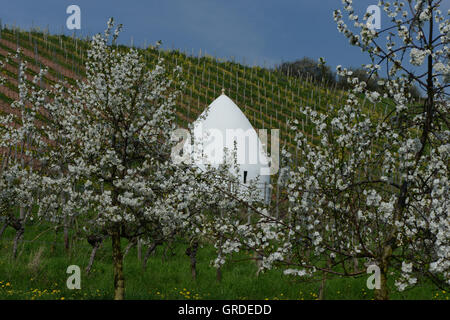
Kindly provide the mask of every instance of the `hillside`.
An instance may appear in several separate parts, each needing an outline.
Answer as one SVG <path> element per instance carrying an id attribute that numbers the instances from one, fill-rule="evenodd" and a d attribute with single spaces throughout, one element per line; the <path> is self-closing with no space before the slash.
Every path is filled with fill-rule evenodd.
<path id="1" fill-rule="evenodd" d="M 186 85 L 177 105 L 177 118 L 180 125 L 184 127 L 191 122 L 225 89 L 225 93 L 241 108 L 255 128 L 280 129 L 280 137 L 283 144 L 292 145 L 292 136 L 288 134 L 286 128 L 287 120 L 293 117 L 299 119 L 301 127 L 305 133 L 311 135 L 310 123 L 298 113 L 298 106 L 310 105 L 320 112 L 326 112 L 328 105 L 340 105 L 345 98 L 346 92 L 327 86 L 323 83 L 312 82 L 311 79 L 290 77 L 273 70 L 256 66 L 251 67 L 230 61 L 222 61 L 210 56 L 191 56 L 176 50 L 166 51 L 149 48 L 141 49 L 149 64 L 153 64 L 158 56 L 164 57 L 169 69 L 177 64 L 182 67 Z M 49 71 L 45 79 L 45 83 L 52 83 L 58 79 L 65 79 L 69 85 L 75 83 L 75 79 L 82 79 L 84 75 L 84 62 L 88 44 L 88 39 L 73 38 L 62 35 L 52 35 L 36 30 L 26 31 L 3 27 L 0 31 L 0 59 L 4 59 L 8 54 L 16 51 L 17 47 L 21 47 L 31 70 L 30 79 L 44 64 Z M 8 112 L 10 103 L 18 97 L 17 80 L 18 64 L 12 61 L 7 66 L 4 76 L 8 79 L 6 85 L 0 88 L 0 107 L 3 112 Z"/>

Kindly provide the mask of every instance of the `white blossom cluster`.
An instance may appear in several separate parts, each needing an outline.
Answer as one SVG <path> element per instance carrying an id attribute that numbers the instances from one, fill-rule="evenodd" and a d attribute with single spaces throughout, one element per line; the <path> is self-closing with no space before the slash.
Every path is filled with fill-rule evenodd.
<path id="1" fill-rule="evenodd" d="M 262 258 L 261 270 L 287 265 L 284 272 L 289 275 L 308 276 L 323 272 L 348 276 L 366 273 L 364 269 L 355 269 L 349 265 L 353 258 L 376 263 L 380 268 L 384 279 L 394 274 L 396 285 L 401 290 L 418 283 L 418 279 L 428 276 L 441 286 L 450 286 L 450 242 L 449 141 L 448 115 L 450 111 L 444 78 L 448 73 L 448 48 L 449 22 L 439 10 L 440 1 L 380 2 L 393 24 L 382 31 L 371 30 L 355 13 L 351 0 L 343 0 L 344 9 L 352 26 L 347 25 L 340 10 L 336 10 L 334 14 L 338 29 L 349 39 L 350 43 L 369 53 L 372 63 L 365 65 L 369 75 L 385 70 L 388 78 L 378 80 L 379 89 L 375 92 L 368 90 L 366 83 L 341 66 L 337 66 L 337 73 L 352 85 L 352 90 L 347 93 L 345 103 L 337 107 L 329 106 L 326 113 L 320 113 L 309 107 L 300 107 L 301 112 L 313 128 L 310 134 L 300 131 L 298 118 L 291 121 L 291 128 L 296 134 L 297 162 L 291 153 L 284 149 L 283 154 L 287 162 L 291 164 L 287 193 L 289 201 L 288 214 L 280 218 L 261 209 L 255 210 L 259 218 L 246 225 L 239 225 L 234 238 L 241 243 L 241 248 L 253 248 Z M 412 83 L 416 84 L 428 94 L 424 99 L 414 100 L 409 90 Z M 361 97 L 367 98 L 377 109 L 365 107 Z M 428 71 L 410 69 L 409 62 L 415 67 L 426 65 Z M 240 246 L 227 244 L 231 252 Z M 386 41 L 379 40 L 380 34 L 387 34 Z M 435 25 L 430 35 L 430 24 Z M 360 29 L 359 35 L 352 29 Z"/>
<path id="2" fill-rule="evenodd" d="M 214 264 L 218 269 L 231 254 L 240 250 L 241 243 L 234 237 L 242 235 L 242 221 L 247 221 L 248 213 L 245 205 L 257 197 L 257 180 L 244 185 L 240 183 L 235 151 L 231 157 L 235 159 L 232 165 L 227 161 L 217 169 L 210 167 L 203 171 L 196 167 L 184 164 L 175 164 L 171 159 L 171 153 L 176 142 L 171 139 L 175 127 L 175 103 L 179 90 L 181 69 L 177 67 L 171 72 L 167 72 L 162 58 L 153 69 L 149 70 L 147 62 L 136 49 L 126 50 L 116 45 L 121 25 L 113 33 L 114 23 L 110 19 L 106 32 L 93 37 L 87 56 L 86 78 L 71 86 L 63 82 L 50 86 L 39 86 L 45 70 L 30 84 L 24 80 L 19 83 L 20 98 L 10 106 L 15 112 L 1 117 L 1 146 L 12 154 L 18 148 L 22 155 L 4 160 L 0 182 L 0 196 L 4 209 L 1 215 L 7 215 L 11 226 L 18 220 L 20 229 L 24 226 L 25 218 L 16 219 L 14 208 L 21 207 L 31 216 L 31 208 L 37 207 L 36 217 L 61 226 L 75 220 L 80 227 L 78 233 L 87 237 L 117 234 L 130 240 L 138 236 L 145 244 L 160 243 L 182 237 L 189 242 L 209 241 L 215 244 L 219 255 Z M 21 61 L 19 73 L 25 79 L 26 63 Z M 236 175 L 230 174 L 229 165 L 235 166 Z M 14 58 L 20 60 L 20 49 Z"/>

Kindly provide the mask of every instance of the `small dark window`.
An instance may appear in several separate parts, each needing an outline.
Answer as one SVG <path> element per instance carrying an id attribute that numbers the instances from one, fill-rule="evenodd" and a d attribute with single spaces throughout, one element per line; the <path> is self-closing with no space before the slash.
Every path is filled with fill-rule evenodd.
<path id="1" fill-rule="evenodd" d="M 244 183 L 246 183 L 247 179 L 247 171 L 244 171 Z"/>

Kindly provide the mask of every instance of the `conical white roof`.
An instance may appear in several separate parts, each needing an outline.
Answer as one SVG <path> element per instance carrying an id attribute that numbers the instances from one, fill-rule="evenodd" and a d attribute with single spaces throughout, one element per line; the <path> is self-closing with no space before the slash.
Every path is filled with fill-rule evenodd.
<path id="1" fill-rule="evenodd" d="M 212 102 L 195 123 L 202 123 L 205 128 L 214 128 L 225 131 L 227 129 L 241 129 L 245 130 L 252 129 L 254 130 L 251 124 L 245 115 L 240 109 L 229 97 L 224 94 L 222 94 Z"/>
<path id="2" fill-rule="evenodd" d="M 194 141 L 202 141 L 202 149 L 203 159 L 195 162 L 200 168 L 204 168 L 204 164 L 205 160 L 213 166 L 223 163 L 223 148 L 225 147 L 230 151 L 232 151 L 236 142 L 237 160 L 242 177 L 241 181 L 246 183 L 258 176 L 262 196 L 267 199 L 269 191 L 265 189 L 271 181 L 268 175 L 269 161 L 257 133 L 245 115 L 240 109 L 229 97 L 223 93 L 211 103 L 193 124 L 193 135 Z"/>

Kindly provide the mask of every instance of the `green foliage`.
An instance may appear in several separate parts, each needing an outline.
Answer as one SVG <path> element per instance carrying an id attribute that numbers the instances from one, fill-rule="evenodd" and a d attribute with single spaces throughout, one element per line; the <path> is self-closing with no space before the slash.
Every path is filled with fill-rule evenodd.
<path id="1" fill-rule="evenodd" d="M 325 64 L 320 64 L 313 59 L 306 57 L 302 58 L 293 62 L 285 62 L 276 68 L 284 74 L 290 76 L 301 78 L 306 78 L 310 77 L 316 82 L 326 82 L 330 85 L 334 85 L 336 81 L 336 76 L 329 66 Z"/>

